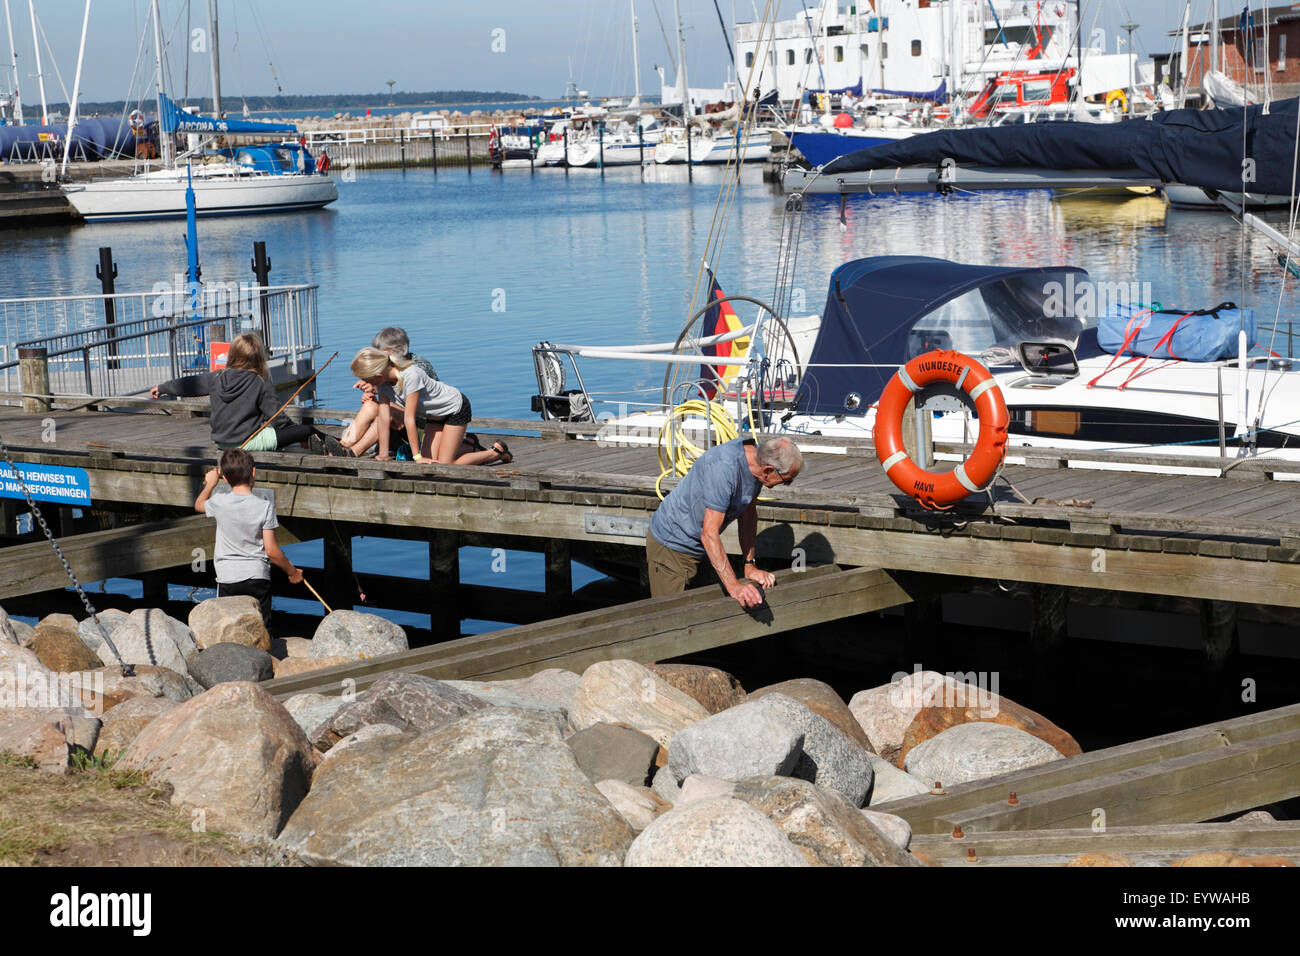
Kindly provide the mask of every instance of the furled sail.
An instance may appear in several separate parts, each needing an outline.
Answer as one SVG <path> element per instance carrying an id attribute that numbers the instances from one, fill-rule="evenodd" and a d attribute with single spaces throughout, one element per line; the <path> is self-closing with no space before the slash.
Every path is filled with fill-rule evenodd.
<path id="1" fill-rule="evenodd" d="M 165 133 L 181 132 L 231 134 L 245 134 L 297 132 L 297 126 L 290 124 L 230 119 L 221 119 L 206 117 L 186 112 L 167 96 L 161 96 L 163 127 Z"/>
<path id="2" fill-rule="evenodd" d="M 996 127 L 942 130 L 864 149 L 835 159 L 822 169 L 828 175 L 907 167 L 937 167 L 949 161 L 960 166 L 1112 172 L 1134 171 L 1170 183 L 1178 183 L 1219 191 L 1290 195 L 1296 182 L 1295 155 L 1298 100 L 1293 98 L 1265 106 L 1212 110 L 1172 110 L 1114 124 L 1048 122 Z"/>

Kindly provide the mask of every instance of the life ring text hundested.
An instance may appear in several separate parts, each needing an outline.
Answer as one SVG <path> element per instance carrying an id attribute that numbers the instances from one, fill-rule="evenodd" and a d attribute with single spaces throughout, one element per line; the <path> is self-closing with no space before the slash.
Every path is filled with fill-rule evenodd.
<path id="1" fill-rule="evenodd" d="M 878 457 L 888 476 L 898 488 L 927 508 L 944 508 L 962 500 L 970 494 L 983 490 L 994 478 L 1005 456 L 1009 416 L 1002 393 L 987 368 L 968 356 L 952 350 L 935 350 L 914 358 L 898 371 L 885 387 L 878 404 L 873 436 Z M 903 414 L 908 401 L 924 387 L 936 383 L 948 383 L 965 392 L 975 407 L 979 425 L 978 439 L 971 455 L 951 472 L 929 472 L 917 465 L 905 451 L 902 433 Z"/>

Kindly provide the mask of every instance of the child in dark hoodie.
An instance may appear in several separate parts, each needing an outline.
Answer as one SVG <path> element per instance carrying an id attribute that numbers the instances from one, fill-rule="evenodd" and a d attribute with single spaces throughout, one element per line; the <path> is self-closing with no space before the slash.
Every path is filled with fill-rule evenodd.
<path id="1" fill-rule="evenodd" d="M 249 451 L 275 450 L 315 438 L 325 445 L 338 441 L 307 424 L 294 424 L 282 415 L 270 421 L 280 406 L 267 372 L 265 354 L 259 337 L 251 333 L 237 335 L 231 344 L 225 370 L 184 377 L 163 383 L 149 390 L 152 398 L 168 395 L 183 397 L 210 396 L 210 428 L 213 442 L 223 449 L 238 448 L 259 426 L 269 422 L 245 448 Z"/>

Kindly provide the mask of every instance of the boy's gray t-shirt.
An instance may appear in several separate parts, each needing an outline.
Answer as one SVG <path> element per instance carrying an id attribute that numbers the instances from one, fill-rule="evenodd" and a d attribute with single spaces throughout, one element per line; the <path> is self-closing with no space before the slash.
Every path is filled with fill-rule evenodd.
<path id="1" fill-rule="evenodd" d="M 256 494 L 223 493 L 214 495 L 205 502 L 205 513 L 217 521 L 216 545 L 213 563 L 217 582 L 231 584 L 251 579 L 270 579 L 270 564 L 265 550 L 262 531 L 278 528 L 278 523 L 273 502 Z"/>
<path id="2" fill-rule="evenodd" d="M 723 529 L 743 513 L 758 495 L 762 483 L 750 472 L 745 449 L 746 439 L 739 438 L 709 450 L 695 462 L 687 474 L 660 505 L 651 519 L 650 530 L 656 540 L 673 551 L 694 556 L 705 556 L 701 541 L 702 525 L 706 508 L 724 514 Z"/>

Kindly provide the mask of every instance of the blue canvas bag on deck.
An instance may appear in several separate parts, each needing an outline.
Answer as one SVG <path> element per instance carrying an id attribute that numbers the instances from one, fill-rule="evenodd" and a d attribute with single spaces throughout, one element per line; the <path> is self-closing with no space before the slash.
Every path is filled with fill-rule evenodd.
<path id="1" fill-rule="evenodd" d="M 1219 361 L 1234 358 L 1238 352 L 1238 332 L 1244 328 L 1247 336 L 1247 349 L 1256 344 L 1257 331 L 1255 313 L 1250 309 L 1240 309 L 1229 301 L 1208 309 L 1193 311 L 1174 309 L 1153 310 L 1134 305 L 1120 304 L 1111 312 L 1098 318 L 1098 343 L 1103 350 L 1112 354 L 1123 352 L 1160 359 L 1176 359 L 1199 362 Z"/>

